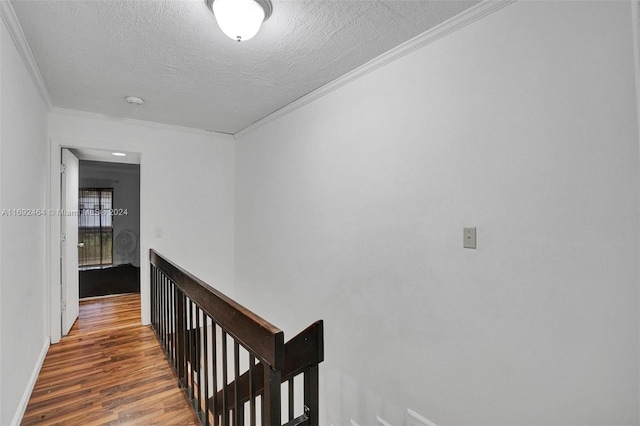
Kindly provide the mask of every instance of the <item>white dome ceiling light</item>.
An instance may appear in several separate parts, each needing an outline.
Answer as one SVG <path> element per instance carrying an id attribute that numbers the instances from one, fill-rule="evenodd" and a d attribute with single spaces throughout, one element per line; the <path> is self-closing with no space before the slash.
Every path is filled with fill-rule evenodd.
<path id="1" fill-rule="evenodd" d="M 263 22 L 267 20 L 271 14 L 272 10 L 272 6 L 270 0 L 205 0 L 207 7 L 212 11 L 221 30 L 230 38 L 239 42 L 248 40 L 255 36 L 259 30 Z"/>

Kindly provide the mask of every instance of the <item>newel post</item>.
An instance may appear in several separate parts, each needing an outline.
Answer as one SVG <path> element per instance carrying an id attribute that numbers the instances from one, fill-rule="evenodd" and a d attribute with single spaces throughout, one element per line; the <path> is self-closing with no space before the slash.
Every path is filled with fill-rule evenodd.
<path id="1" fill-rule="evenodd" d="M 281 425 L 281 371 L 271 369 L 268 365 L 265 365 L 264 372 L 264 393 L 263 416 L 266 425 L 273 426 L 277 426 Z"/>

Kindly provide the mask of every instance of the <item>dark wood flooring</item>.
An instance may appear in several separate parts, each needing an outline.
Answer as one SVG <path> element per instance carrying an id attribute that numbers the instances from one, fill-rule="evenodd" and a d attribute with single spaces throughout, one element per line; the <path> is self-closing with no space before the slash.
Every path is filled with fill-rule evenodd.
<path id="1" fill-rule="evenodd" d="M 80 302 L 80 314 L 70 333 L 58 343 L 50 347 L 22 421 L 22 425 L 114 425 L 118 424 L 139 425 L 195 425 L 199 424 L 182 390 L 178 388 L 176 379 L 151 329 L 140 324 L 140 294 L 129 294 L 90 300 Z"/>

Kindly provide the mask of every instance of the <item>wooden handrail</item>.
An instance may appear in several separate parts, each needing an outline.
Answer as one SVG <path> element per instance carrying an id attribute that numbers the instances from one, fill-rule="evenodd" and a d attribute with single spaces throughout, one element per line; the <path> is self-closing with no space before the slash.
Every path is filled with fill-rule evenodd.
<path id="1" fill-rule="evenodd" d="M 168 261 L 153 249 L 150 249 L 150 263 L 163 271 L 191 300 L 196 301 L 203 311 L 212 318 L 237 340 L 255 352 L 257 358 L 266 363 L 274 370 L 282 370 L 284 362 L 284 332 L 269 322 L 210 286 L 206 283 L 178 266 Z"/>

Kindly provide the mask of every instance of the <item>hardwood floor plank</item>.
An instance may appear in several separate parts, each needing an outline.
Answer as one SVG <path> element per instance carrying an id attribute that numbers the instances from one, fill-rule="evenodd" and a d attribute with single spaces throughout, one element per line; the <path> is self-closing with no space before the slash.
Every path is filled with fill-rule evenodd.
<path id="1" fill-rule="evenodd" d="M 152 424 L 175 425 L 198 425 L 199 423 L 177 381 L 151 329 L 140 324 L 140 294 L 131 294 L 81 301 L 79 317 L 69 334 L 57 344 L 50 347 L 23 418 L 22 425 L 144 425 Z"/>

